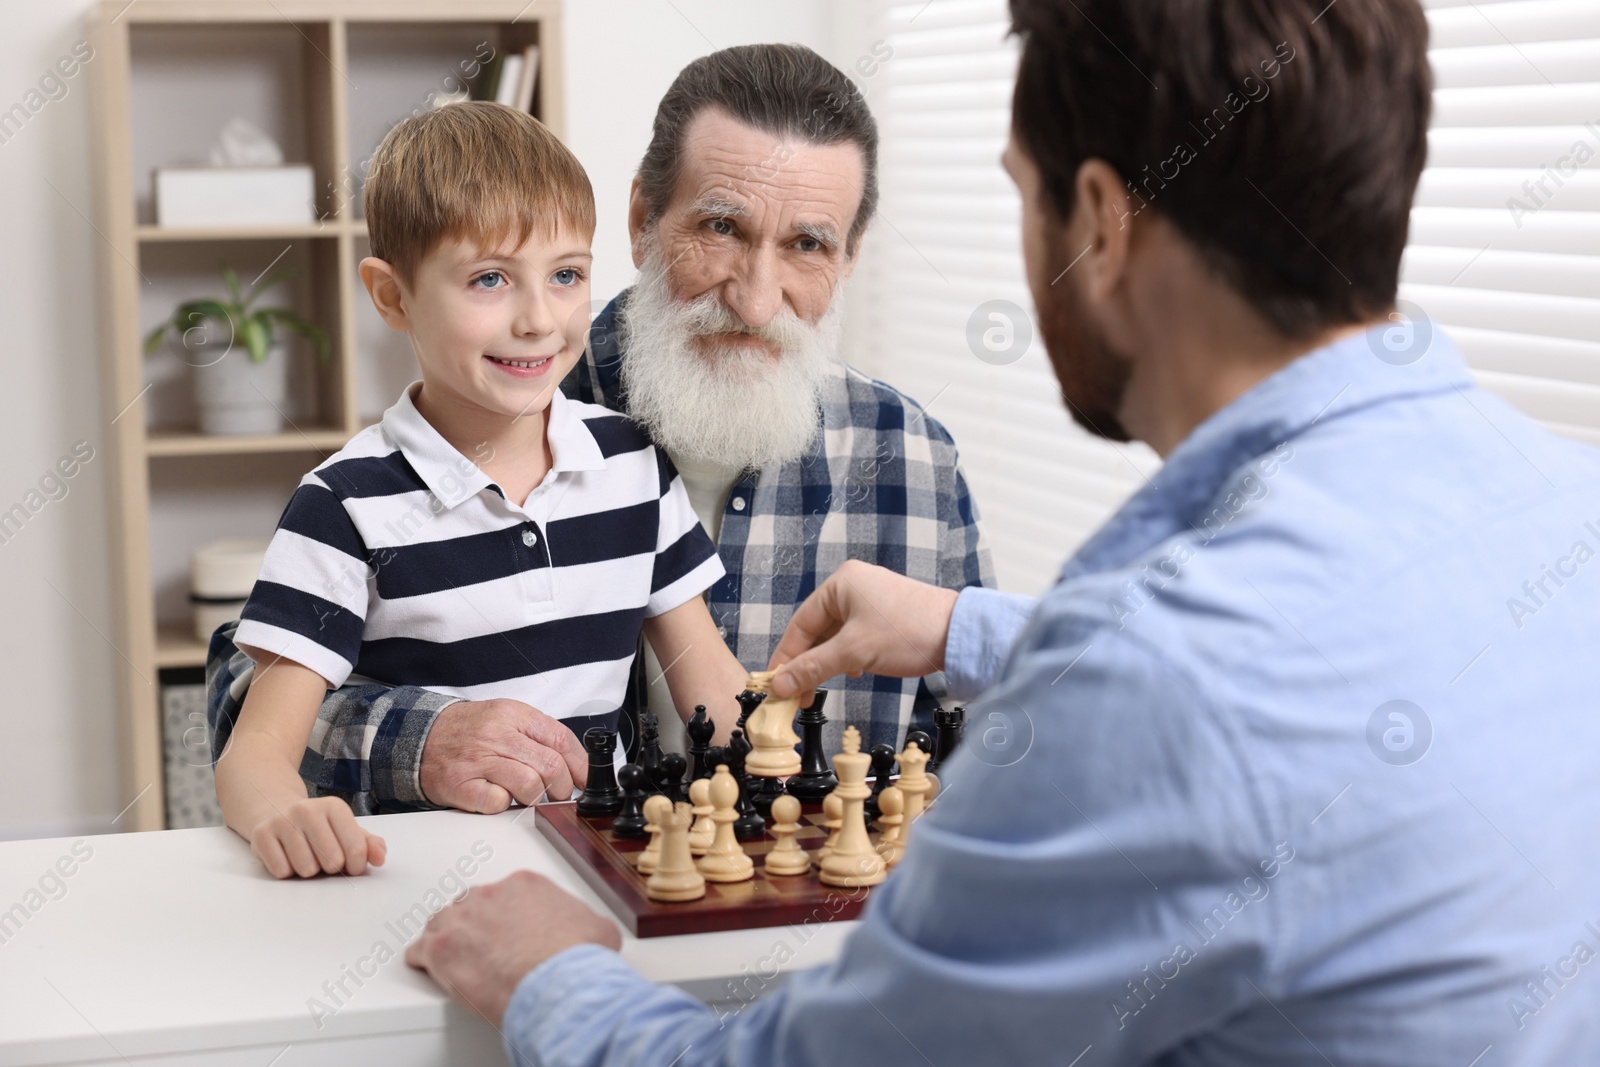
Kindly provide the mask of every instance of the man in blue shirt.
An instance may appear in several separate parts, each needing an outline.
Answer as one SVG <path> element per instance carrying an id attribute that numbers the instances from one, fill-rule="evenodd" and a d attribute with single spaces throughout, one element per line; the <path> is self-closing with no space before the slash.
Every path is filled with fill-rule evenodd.
<path id="1" fill-rule="evenodd" d="M 911 828 L 909 847 L 834 965 L 804 972 L 728 1019 L 638 976 L 614 953 L 615 927 L 535 876 L 514 876 L 441 913 L 406 956 L 501 1027 L 514 1062 L 546 1064 L 895 1064 L 1562 1065 L 1600 1062 L 1600 882 L 1590 843 L 1600 819 L 1600 671 L 1591 636 L 1600 590 L 1600 454 L 1552 435 L 1475 385 L 1457 349 L 1428 321 L 1388 322 L 1428 121 L 1427 27 L 1417 0 L 1205 0 L 1011 0 L 1023 45 L 1006 166 L 1021 191 L 1027 272 L 1064 397 L 1080 422 L 1109 437 L 1147 440 L 1167 463 L 1065 566 L 1056 585 L 1037 602 L 980 589 L 942 590 L 863 564 L 846 564 L 800 608 L 773 657 L 779 694 L 802 691 L 837 673 L 917 674 L 935 660 L 955 694 L 982 694 L 937 804 Z M 1195 145 L 1165 187 L 1133 183 L 1145 159 L 1166 159 L 1236 83 L 1239 107 L 1212 142 Z"/>

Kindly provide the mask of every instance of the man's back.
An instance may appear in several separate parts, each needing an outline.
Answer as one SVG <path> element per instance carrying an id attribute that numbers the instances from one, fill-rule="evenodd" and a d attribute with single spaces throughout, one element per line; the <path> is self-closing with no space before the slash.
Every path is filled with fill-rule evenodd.
<path id="1" fill-rule="evenodd" d="M 1583 841 L 1600 822 L 1600 669 L 1588 636 L 1599 613 L 1600 461 L 1591 449 L 1556 438 L 1473 386 L 1448 341 L 1413 367 L 1383 365 L 1359 336 L 1300 361 L 1203 425 L 1161 472 L 1069 565 L 1022 635 L 999 686 L 974 708 L 974 739 L 948 773 L 953 795 L 916 827 L 922 843 L 883 895 L 884 923 L 853 949 L 888 953 L 901 938 L 941 957 L 932 974 L 967 965 L 997 981 L 1028 960 L 1034 976 L 1008 1002 L 1035 1000 L 1037 1037 L 1015 1018 L 1018 1056 L 1058 1046 L 1068 1061 L 1088 1044 L 1112 1062 L 1468 1064 L 1493 1046 L 1483 1063 L 1579 1063 L 1600 1059 L 1593 1016 L 1600 951 L 1600 879 Z M 984 724 L 1001 724 L 1013 735 L 986 747 Z M 931 908 L 929 894 L 964 909 Z"/>

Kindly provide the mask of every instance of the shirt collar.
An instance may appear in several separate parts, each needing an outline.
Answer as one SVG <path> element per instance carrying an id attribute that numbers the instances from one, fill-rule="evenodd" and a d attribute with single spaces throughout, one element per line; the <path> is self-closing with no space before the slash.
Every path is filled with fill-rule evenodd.
<path id="1" fill-rule="evenodd" d="M 1193 524 L 1189 520 L 1210 504 L 1225 483 L 1242 465 L 1284 443 L 1360 410 L 1413 397 L 1474 387 L 1469 369 L 1457 348 L 1432 321 L 1418 320 L 1409 325 L 1408 345 L 1396 350 L 1396 326 L 1388 323 L 1347 337 L 1299 357 L 1205 420 L 1171 452 L 1163 466 L 1063 567 L 1059 580 L 1119 566 Z"/>
<path id="2" fill-rule="evenodd" d="M 412 383 L 382 418 L 383 431 L 412 467 L 427 488 L 449 510 L 495 484 L 479 466 L 449 443 L 416 409 L 413 396 L 421 386 L 421 381 Z M 552 455 L 552 472 L 557 473 L 604 469 L 604 454 L 573 403 L 556 389 L 546 410 L 546 432 Z"/>

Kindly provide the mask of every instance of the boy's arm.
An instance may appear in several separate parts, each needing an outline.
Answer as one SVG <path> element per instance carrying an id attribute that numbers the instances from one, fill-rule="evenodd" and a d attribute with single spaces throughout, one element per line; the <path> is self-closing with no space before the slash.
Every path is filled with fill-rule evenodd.
<path id="1" fill-rule="evenodd" d="M 259 650 L 250 650 L 259 667 L 234 728 L 228 750 L 216 768 L 216 788 L 226 824 L 252 843 L 252 850 L 275 877 L 312 876 L 320 872 L 362 874 L 369 863 L 380 865 L 386 853 L 383 840 L 363 830 L 342 800 L 333 797 L 309 799 L 298 771 L 299 760 L 328 683 L 317 673 L 297 663 Z"/>
<path id="2" fill-rule="evenodd" d="M 694 596 L 678 606 L 644 621 L 644 635 L 664 667 L 665 679 L 680 717 L 687 721 L 695 705 L 704 705 L 717 728 L 713 738 L 713 744 L 726 744 L 741 712 L 734 695 L 745 688 L 748 674 L 729 650 L 716 628 L 705 601 L 699 596 Z"/>

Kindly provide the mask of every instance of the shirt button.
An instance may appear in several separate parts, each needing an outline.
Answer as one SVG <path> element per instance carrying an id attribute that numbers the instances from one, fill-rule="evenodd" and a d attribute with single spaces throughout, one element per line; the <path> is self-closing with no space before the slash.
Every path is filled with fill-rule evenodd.
<path id="1" fill-rule="evenodd" d="M 538 538 L 536 533 L 532 529 L 523 531 L 522 540 L 525 545 L 531 547 L 537 543 Z"/>
<path id="2" fill-rule="evenodd" d="M 744 497 L 734 497 L 731 503 L 734 510 L 742 512 L 745 508 L 746 504 Z"/>

